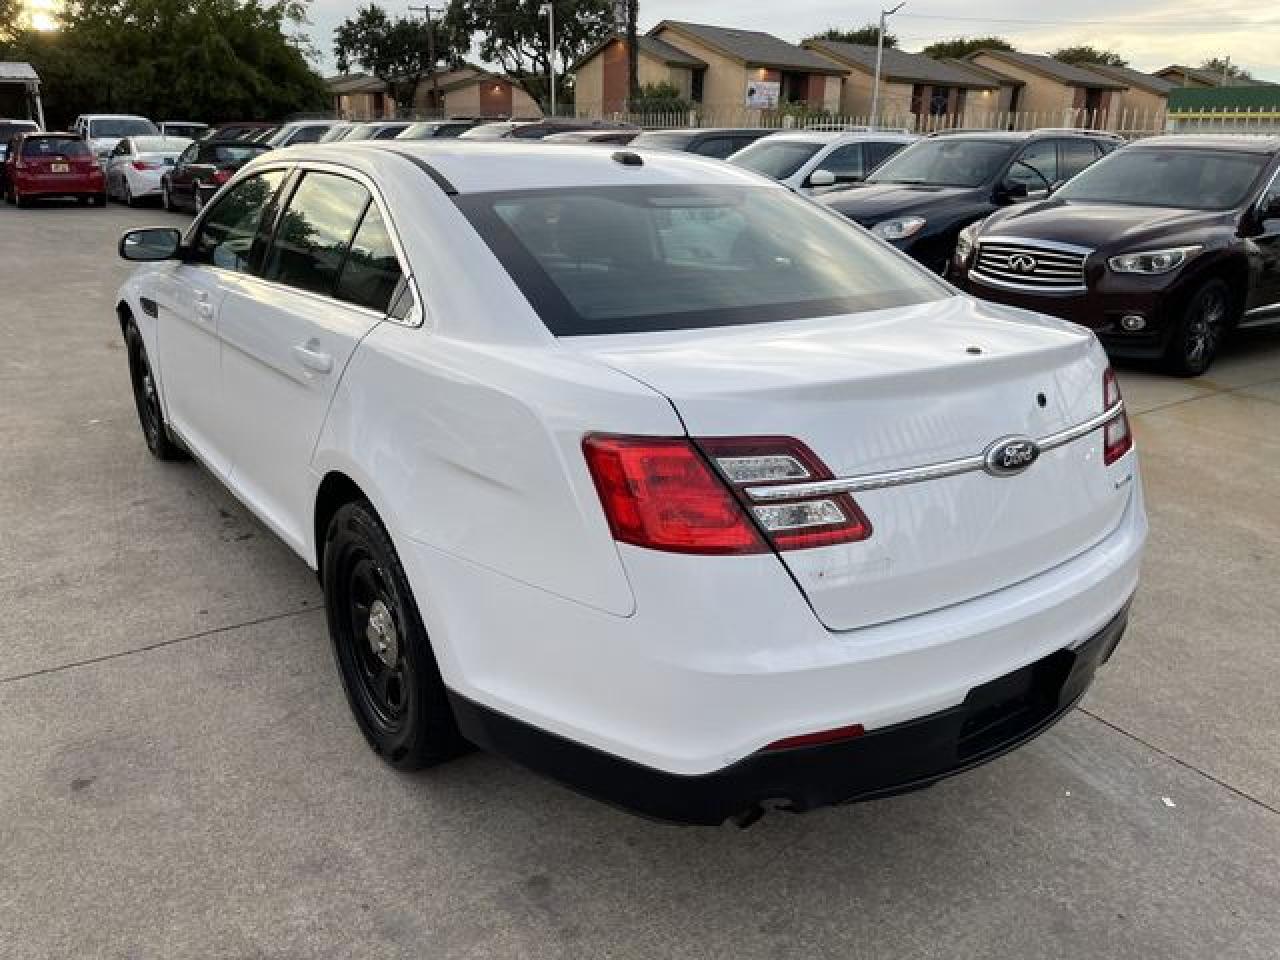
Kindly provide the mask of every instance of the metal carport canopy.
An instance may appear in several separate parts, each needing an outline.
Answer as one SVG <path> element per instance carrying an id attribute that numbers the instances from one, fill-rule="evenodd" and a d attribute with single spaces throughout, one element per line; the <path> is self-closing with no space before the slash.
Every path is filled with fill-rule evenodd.
<path id="1" fill-rule="evenodd" d="M 28 63 L 15 61 L 0 61 L 0 85 L 21 85 L 28 95 L 28 114 L 34 106 L 35 119 L 41 129 L 45 128 L 44 113 L 39 91 L 40 81 L 35 69 Z"/>

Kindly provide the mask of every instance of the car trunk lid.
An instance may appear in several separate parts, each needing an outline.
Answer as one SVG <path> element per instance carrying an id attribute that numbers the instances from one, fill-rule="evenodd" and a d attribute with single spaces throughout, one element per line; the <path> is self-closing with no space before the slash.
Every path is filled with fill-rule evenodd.
<path id="1" fill-rule="evenodd" d="M 693 437 L 791 436 L 805 443 L 838 479 L 909 469 L 980 456 L 999 439 L 1015 435 L 1040 439 L 1086 422 L 1102 413 L 1105 358 L 1088 333 L 1061 322 L 958 297 L 943 302 L 832 318 L 689 332 L 562 339 L 667 396 Z M 781 552 L 781 559 L 823 623 L 833 630 L 846 630 L 917 614 L 1000 589 L 1068 560 L 1099 541 L 1119 523 L 1129 494 L 1102 466 L 1101 430 L 1045 453 L 1031 468 L 1012 477 L 995 477 L 981 470 L 855 494 L 873 529 L 870 538 L 857 542 Z"/>

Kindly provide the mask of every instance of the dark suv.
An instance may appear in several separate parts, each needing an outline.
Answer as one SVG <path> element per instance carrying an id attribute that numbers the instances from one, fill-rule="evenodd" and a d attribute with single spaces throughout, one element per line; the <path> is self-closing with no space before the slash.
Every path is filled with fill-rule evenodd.
<path id="1" fill-rule="evenodd" d="M 1119 138 L 1103 132 L 1064 130 L 1039 130 L 1027 132 L 956 132 L 935 134 L 908 146 L 876 169 L 863 185 L 821 196 L 818 201 L 864 226 L 940 274 L 946 272 L 960 230 L 1006 205 L 1047 196 L 1053 189 L 1122 144 Z"/>
<path id="2" fill-rule="evenodd" d="M 1043 201 L 1001 211 L 962 234 L 952 265 L 956 282 L 978 296 L 1059 316 L 1094 329 L 1106 347 L 1117 356 L 1160 358 L 1169 372 L 1197 376 L 1209 367 L 1224 336 L 1236 326 L 1280 322 L 1280 137 L 1168 136 L 1141 141 L 1106 159 Z"/>

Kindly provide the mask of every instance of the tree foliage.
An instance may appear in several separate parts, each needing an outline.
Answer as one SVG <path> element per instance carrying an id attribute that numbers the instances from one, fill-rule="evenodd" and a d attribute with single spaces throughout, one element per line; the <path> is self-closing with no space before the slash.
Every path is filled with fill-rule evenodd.
<path id="1" fill-rule="evenodd" d="M 686 113 L 692 109 L 693 105 L 683 98 L 678 87 L 668 82 L 655 84 L 645 84 L 641 89 L 638 97 L 634 98 L 631 103 L 631 110 L 636 113 L 649 114 L 672 113 Z"/>
<path id="2" fill-rule="evenodd" d="M 823 40 L 870 46 L 877 46 L 879 29 L 877 23 L 868 23 L 863 26 L 855 29 L 844 30 L 833 27 L 829 28 L 823 32 L 807 39 L 812 40 Z M 886 31 L 883 42 L 886 48 L 897 48 L 899 39 L 893 34 Z"/>
<path id="3" fill-rule="evenodd" d="M 551 64 L 547 17 L 539 11 L 546 0 L 451 0 L 444 19 L 446 29 L 457 38 L 480 34 L 479 55 L 486 61 L 497 64 L 536 100 L 545 104 L 549 99 L 548 79 Z M 613 0 L 551 0 L 554 8 L 558 90 L 569 91 L 564 68 L 578 59 L 592 47 L 614 33 L 616 27 Z"/>
<path id="4" fill-rule="evenodd" d="M 458 48 L 454 41 L 459 36 L 439 28 L 435 29 L 434 45 L 435 63 L 429 53 L 432 47 L 431 28 L 427 21 L 400 17 L 393 20 L 375 3 L 358 10 L 357 15 L 344 21 L 335 31 L 334 53 L 339 69 L 346 74 L 354 63 L 386 84 L 391 97 L 402 108 L 412 108 L 419 82 L 442 64 L 452 67 L 459 65 L 468 45 Z"/>
<path id="5" fill-rule="evenodd" d="M 24 19 L 24 5 L 22 0 L 0 0 L 0 44 L 10 42 L 21 32 Z"/>
<path id="6" fill-rule="evenodd" d="M 64 124 L 84 112 L 130 112 L 158 119 L 190 119 L 211 122 L 234 119 L 280 119 L 293 112 L 324 109 L 328 102 L 328 90 L 284 31 L 305 21 L 306 4 L 289 0 L 264 3 L 259 0 L 69 0 L 62 9 L 60 30 L 41 32 L 23 28 L 0 48 L 0 58 L 30 61 L 40 75 L 49 124 Z"/>
<path id="7" fill-rule="evenodd" d="M 924 48 L 921 52 L 927 56 L 939 59 L 954 58 L 959 59 L 979 50 L 986 49 L 1005 51 L 1012 51 L 1016 48 L 1003 38 L 996 36 L 986 36 L 984 37 L 958 37 L 948 40 L 936 42 Z"/>
<path id="8" fill-rule="evenodd" d="M 1124 67 L 1128 65 L 1128 61 L 1113 51 L 1100 49 L 1087 45 L 1079 45 L 1061 48 L 1049 54 L 1050 57 L 1060 62 L 1080 66 L 1086 66 L 1092 64 L 1107 66 Z"/>
<path id="9" fill-rule="evenodd" d="M 1251 81 L 1255 79 L 1249 71 L 1230 62 L 1229 58 L 1221 57 L 1214 57 L 1202 61 L 1201 68 L 1215 73 L 1220 77 L 1225 73 L 1226 78 L 1247 81 Z"/>

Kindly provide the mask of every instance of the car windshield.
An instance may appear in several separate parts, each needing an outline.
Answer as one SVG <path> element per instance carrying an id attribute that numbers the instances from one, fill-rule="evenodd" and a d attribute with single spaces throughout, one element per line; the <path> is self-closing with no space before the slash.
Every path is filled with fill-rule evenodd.
<path id="1" fill-rule="evenodd" d="M 119 138 L 142 135 L 156 135 L 160 132 L 151 121 L 138 117 L 106 117 L 92 119 L 89 124 L 89 137 L 94 138 L 107 138 L 112 137 Z"/>
<path id="2" fill-rule="evenodd" d="M 729 157 L 729 162 L 779 180 L 792 176 L 825 145 L 820 142 L 764 138 L 753 143 Z"/>
<path id="3" fill-rule="evenodd" d="M 986 140 L 952 139 L 944 136 L 919 141 L 893 156 L 866 179 L 868 183 L 915 184 L 935 186 L 975 187 L 994 180 L 1012 151 L 1021 144 Z"/>
<path id="4" fill-rule="evenodd" d="M 190 139 L 177 136 L 141 137 L 134 138 L 133 142 L 135 149 L 138 153 L 160 153 L 175 154 L 179 153 L 191 143 Z"/>
<path id="5" fill-rule="evenodd" d="M 1270 159 L 1268 155 L 1181 149 L 1139 148 L 1112 153 L 1076 176 L 1054 195 L 1056 199 L 1066 201 L 1116 203 L 1146 206 L 1204 210 L 1226 210 L 1240 205 Z"/>
<path id="6" fill-rule="evenodd" d="M 769 186 L 640 185 L 623 187 L 548 189 L 463 195 L 456 202 L 555 335 L 562 336 L 687 329 L 829 316 L 940 300 L 952 295 L 944 285 L 847 222 L 784 190 Z"/>
<path id="7" fill-rule="evenodd" d="M 38 130 L 35 122 L 7 121 L 0 121 L 0 148 L 3 148 L 14 135 L 19 133 Z"/>
<path id="8" fill-rule="evenodd" d="M 93 156 L 85 141 L 72 137 L 55 137 L 41 136 L 26 138 L 23 144 L 22 157 L 30 159 L 55 156 L 78 157 Z"/>
<path id="9" fill-rule="evenodd" d="M 208 126 L 204 124 L 192 123 L 188 124 L 169 122 L 164 124 L 162 130 L 163 134 L 172 137 L 178 137 L 193 138 L 204 132 Z"/>

